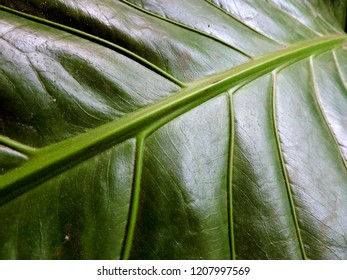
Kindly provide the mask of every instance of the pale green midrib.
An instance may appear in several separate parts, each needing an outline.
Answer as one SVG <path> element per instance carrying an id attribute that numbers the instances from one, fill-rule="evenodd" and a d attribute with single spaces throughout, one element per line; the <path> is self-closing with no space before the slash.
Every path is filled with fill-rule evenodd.
<path id="1" fill-rule="evenodd" d="M 347 36 L 332 36 L 314 40 L 287 48 L 259 58 L 229 70 L 192 83 L 175 94 L 155 103 L 84 133 L 50 146 L 38 149 L 33 157 L 23 165 L 0 176 L 0 205 L 29 190 L 40 183 L 101 152 L 116 144 L 134 136 L 164 118 L 167 122 L 238 84 L 249 81 L 268 73 L 284 63 L 298 61 L 311 55 L 332 49 L 347 41 Z M 182 107 L 186 108 L 182 111 Z"/>
<path id="2" fill-rule="evenodd" d="M 0 10 L 31 20 L 38 23 L 53 27 L 60 30 L 76 35 L 80 37 L 91 41 L 96 42 L 101 45 L 117 51 L 121 53 L 143 65 L 165 78 L 169 80 L 177 85 L 181 87 L 185 87 L 187 85 L 162 69 L 140 56 L 116 44 L 109 41 L 82 31 L 65 25 L 61 24 L 42 18 L 29 14 L 12 9 L 2 5 L 0 5 Z"/>
<path id="3" fill-rule="evenodd" d="M 125 0 L 119 0 L 125 4 L 130 6 L 142 12 L 162 20 L 175 25 L 193 32 L 201 35 L 205 37 L 213 40 L 230 48 L 249 58 L 253 57 L 252 56 L 243 51 L 239 48 L 238 48 L 219 38 L 205 32 L 198 29 L 196 29 L 190 26 L 171 19 L 159 15 L 144 8 L 142 8 L 136 5 Z"/>
<path id="4" fill-rule="evenodd" d="M 273 126 L 275 137 L 277 150 L 279 157 L 280 163 L 285 185 L 289 203 L 291 212 L 292 214 L 295 231 L 302 257 L 305 261 L 307 258 L 302 237 L 297 215 L 293 196 L 289 180 L 287 173 L 283 156 L 283 152 L 281 148 L 280 138 L 279 138 L 277 121 L 276 114 L 276 96 L 275 92 L 276 86 L 276 74 L 278 73 L 273 73 L 272 80 L 272 96 L 271 100 L 272 104 L 272 116 Z"/>
<path id="5" fill-rule="evenodd" d="M 125 260 L 129 259 L 131 253 L 131 249 L 135 232 L 136 223 L 138 214 L 141 186 L 142 169 L 143 163 L 144 143 L 145 139 L 145 135 L 141 132 L 136 139 L 136 151 L 134 179 L 132 180 L 134 181 L 133 186 L 130 204 L 129 211 L 129 216 L 124 237 L 123 246 L 121 254 L 121 259 Z"/>

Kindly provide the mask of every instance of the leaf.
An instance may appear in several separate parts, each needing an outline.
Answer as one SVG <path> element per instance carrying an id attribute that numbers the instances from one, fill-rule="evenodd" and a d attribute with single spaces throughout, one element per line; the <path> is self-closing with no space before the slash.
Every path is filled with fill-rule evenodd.
<path id="1" fill-rule="evenodd" d="M 0 256 L 4 259 L 347 259 L 347 175 L 346 171 L 347 145 L 347 58 L 346 54 L 347 38 L 344 31 L 347 1 L 222 1 L 164 1 L 160 0 L 132 1 L 92 0 L 70 1 L 0 1 Z"/>

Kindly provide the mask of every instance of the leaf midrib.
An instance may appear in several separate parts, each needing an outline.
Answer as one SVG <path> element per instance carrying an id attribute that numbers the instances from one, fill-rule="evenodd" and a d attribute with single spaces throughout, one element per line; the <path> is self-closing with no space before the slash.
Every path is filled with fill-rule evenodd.
<path id="1" fill-rule="evenodd" d="M 0 176 L 0 206 L 28 191 L 43 182 L 57 175 L 83 161 L 127 139 L 134 137 L 140 133 L 147 135 L 178 116 L 209 100 L 234 86 L 251 81 L 273 70 L 282 65 L 292 63 L 308 57 L 313 54 L 317 54 L 337 47 L 347 42 L 347 35 L 328 36 L 292 46 L 263 56 L 224 72 L 207 77 L 189 84 L 184 88 L 176 93 L 162 100 L 147 106 L 125 116 L 100 126 L 82 134 L 49 146 L 37 149 L 25 164 Z"/>

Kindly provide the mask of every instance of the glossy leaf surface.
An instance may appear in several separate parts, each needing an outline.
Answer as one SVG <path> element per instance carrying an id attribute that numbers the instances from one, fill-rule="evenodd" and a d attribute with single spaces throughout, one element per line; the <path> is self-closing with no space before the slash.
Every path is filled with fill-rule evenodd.
<path id="1" fill-rule="evenodd" d="M 0 259 L 347 259 L 347 85 L 347 38 L 344 33 L 347 1 L 197 1 L 165 1 L 161 0 L 129 1 L 104 0 L 14 1 L 0 0 Z"/>

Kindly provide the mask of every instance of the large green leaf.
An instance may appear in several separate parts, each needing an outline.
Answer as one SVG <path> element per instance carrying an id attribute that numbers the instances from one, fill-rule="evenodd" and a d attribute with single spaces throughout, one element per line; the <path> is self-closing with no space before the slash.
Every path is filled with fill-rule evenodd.
<path id="1" fill-rule="evenodd" d="M 90 0 L 24 1 L 0 0 L 0 259 L 329 259 L 347 259 L 347 37 L 344 32 L 347 2 L 336 0 L 286 1 L 220 0 L 209 1 L 195 0 L 148 0 L 143 1 Z"/>

